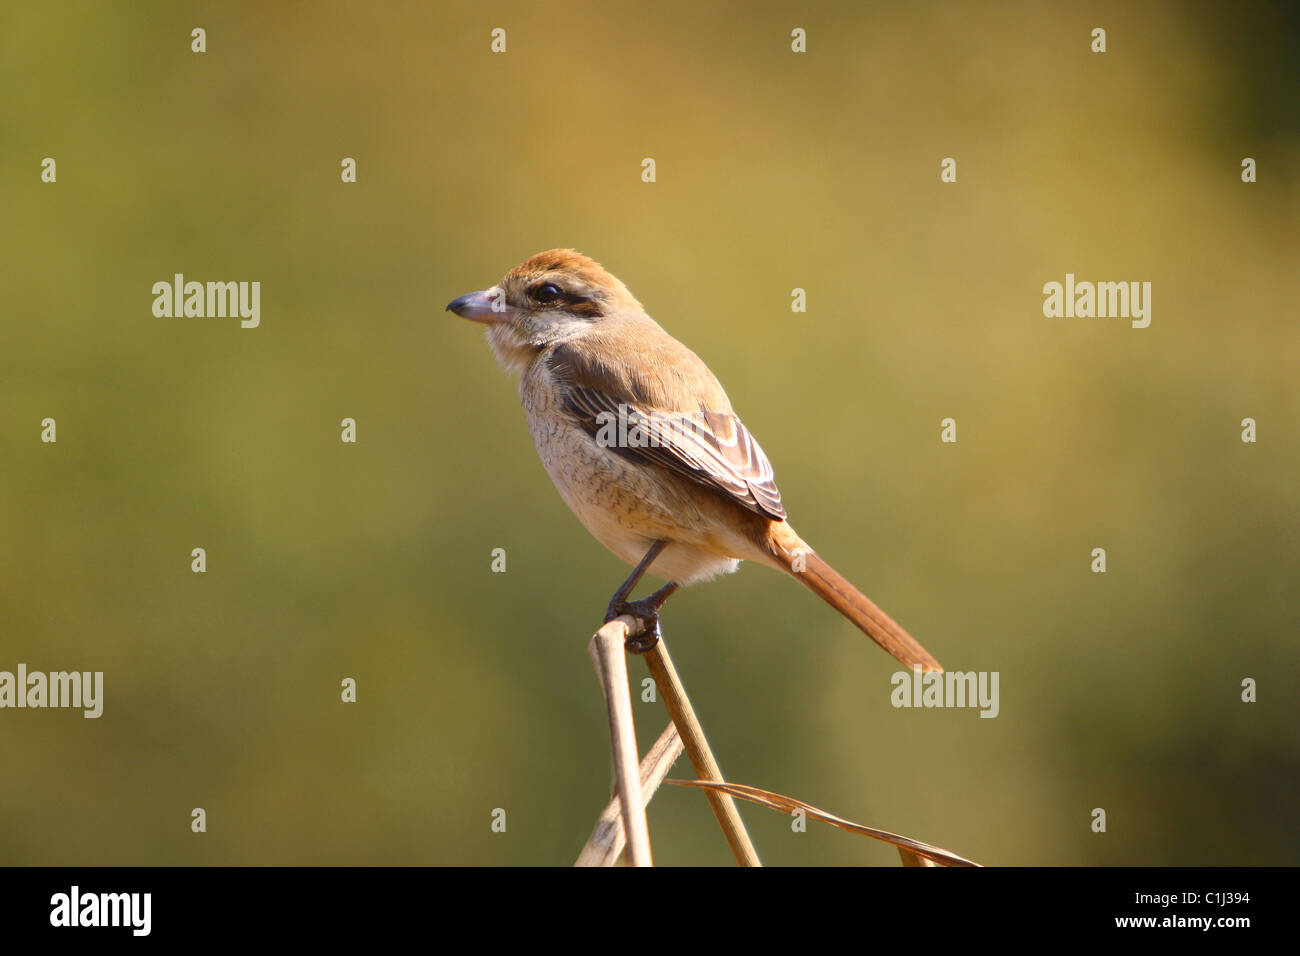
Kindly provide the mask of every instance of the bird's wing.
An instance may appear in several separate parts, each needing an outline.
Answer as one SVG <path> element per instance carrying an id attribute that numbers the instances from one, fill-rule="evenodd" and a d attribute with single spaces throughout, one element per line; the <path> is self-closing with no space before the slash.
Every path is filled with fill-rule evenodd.
<path id="1" fill-rule="evenodd" d="M 592 341 L 566 343 L 552 348 L 546 364 L 562 390 L 564 410 L 599 443 L 630 459 L 654 463 L 718 491 L 753 512 L 779 520 L 786 517 L 770 462 L 753 436 L 734 413 L 719 383 L 699 358 L 654 325 L 655 335 L 647 335 L 631 353 L 625 348 L 615 354 L 592 345 Z M 601 356 L 619 354 L 620 360 L 616 367 Z"/>

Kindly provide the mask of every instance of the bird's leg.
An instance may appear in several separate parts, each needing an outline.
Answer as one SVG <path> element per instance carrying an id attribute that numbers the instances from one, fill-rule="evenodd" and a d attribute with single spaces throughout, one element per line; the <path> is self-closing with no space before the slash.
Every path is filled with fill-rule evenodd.
<path id="1" fill-rule="evenodd" d="M 678 588 L 678 583 L 670 582 L 646 598 L 630 602 L 628 598 L 646 571 L 667 545 L 667 541 L 657 540 L 650 548 L 646 554 L 611 598 L 605 619 L 608 622 L 623 614 L 628 614 L 643 621 L 643 629 L 640 635 L 628 640 L 627 649 L 635 653 L 642 653 L 652 648 L 660 638 L 659 611 L 663 604 Z"/>
<path id="2" fill-rule="evenodd" d="M 663 540 L 657 540 L 651 546 L 645 555 L 610 599 L 605 622 L 612 620 L 621 614 L 629 596 L 649 567 L 668 544 Z"/>

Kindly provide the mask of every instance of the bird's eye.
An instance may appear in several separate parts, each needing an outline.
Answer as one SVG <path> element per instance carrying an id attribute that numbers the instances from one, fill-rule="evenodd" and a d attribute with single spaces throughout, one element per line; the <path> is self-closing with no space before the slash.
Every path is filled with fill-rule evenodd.
<path id="1" fill-rule="evenodd" d="M 560 289 L 556 285 L 549 283 L 545 283 L 535 287 L 532 291 L 532 295 L 537 301 L 545 304 L 553 302 L 560 298 L 562 294 Z"/>

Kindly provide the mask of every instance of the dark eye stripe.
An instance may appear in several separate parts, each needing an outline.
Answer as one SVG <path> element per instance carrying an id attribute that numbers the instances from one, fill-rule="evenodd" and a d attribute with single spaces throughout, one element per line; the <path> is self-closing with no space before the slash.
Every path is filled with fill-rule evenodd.
<path id="1" fill-rule="evenodd" d="M 595 317 L 603 314 L 603 309 L 599 303 L 589 298 L 566 292 L 562 297 L 565 307 L 574 314 L 583 317 Z"/>
<path id="2" fill-rule="evenodd" d="M 578 316 L 586 318 L 603 316 L 605 309 L 597 297 L 572 292 L 555 282 L 541 281 L 529 288 L 527 295 L 543 306 L 550 308 L 561 308 Z M 548 297 L 548 293 L 553 291 L 559 294 L 554 297 Z"/>

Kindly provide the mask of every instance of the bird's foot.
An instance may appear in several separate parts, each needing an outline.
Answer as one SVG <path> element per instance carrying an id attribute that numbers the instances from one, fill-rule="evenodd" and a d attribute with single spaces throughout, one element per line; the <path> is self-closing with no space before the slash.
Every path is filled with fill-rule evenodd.
<path id="1" fill-rule="evenodd" d="M 661 638 L 660 617 L 659 610 L 662 602 L 653 595 L 637 601 L 611 601 L 605 619 L 606 624 L 622 615 L 629 615 L 640 621 L 642 625 L 640 631 L 635 634 L 630 633 L 625 643 L 626 650 L 631 653 L 642 654 L 654 648 Z"/>
<path id="2" fill-rule="evenodd" d="M 678 589 L 678 584 L 671 581 L 647 597 L 636 601 L 625 600 L 630 589 L 628 582 L 612 597 L 605 618 L 606 624 L 625 613 L 641 621 L 642 627 L 636 634 L 630 634 L 625 643 L 625 648 L 629 653 L 642 654 L 654 648 L 662 637 L 659 611 L 668 598 Z M 648 557 L 652 558 L 659 551 L 653 548 Z"/>

